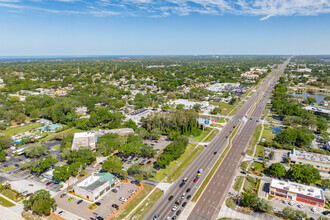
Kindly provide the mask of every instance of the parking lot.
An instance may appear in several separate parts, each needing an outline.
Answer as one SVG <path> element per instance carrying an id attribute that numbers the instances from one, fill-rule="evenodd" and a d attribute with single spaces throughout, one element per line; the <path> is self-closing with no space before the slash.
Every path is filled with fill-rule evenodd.
<path id="1" fill-rule="evenodd" d="M 70 196 L 72 195 L 66 194 L 62 199 L 61 196 L 64 193 L 60 193 L 53 198 L 55 198 L 59 208 L 67 211 L 81 217 L 85 219 L 95 218 L 93 212 L 97 213 L 97 214 L 105 219 L 115 212 L 117 210 L 111 205 L 115 204 L 120 207 L 125 203 L 119 200 L 120 197 L 127 199 L 131 197 L 133 193 L 127 191 L 129 190 L 133 190 L 137 191 L 138 189 L 135 184 L 130 183 L 121 183 L 116 186 L 120 186 L 120 190 L 116 193 L 111 190 L 107 193 L 100 199 L 98 201 L 100 204 L 96 210 L 92 211 L 87 208 L 92 204 L 92 202 L 85 200 L 79 204 L 76 203 L 81 199 L 77 197 Z M 68 199 L 71 197 L 73 197 L 73 200 L 69 202 Z M 54 213 L 58 214 L 59 210 Z"/>
<path id="2" fill-rule="evenodd" d="M 157 157 L 156 154 L 154 158 L 132 157 L 132 156 L 123 157 L 124 164 L 123 165 L 124 170 L 126 170 L 131 166 L 134 164 L 138 163 L 142 165 L 150 164 L 153 165 L 153 164 L 157 159 Z M 159 140 L 156 141 L 152 140 L 144 140 L 143 143 L 149 145 L 153 146 L 153 147 L 157 152 L 157 153 L 164 149 L 167 145 L 171 143 L 171 141 L 166 140 L 166 136 L 161 136 Z"/>

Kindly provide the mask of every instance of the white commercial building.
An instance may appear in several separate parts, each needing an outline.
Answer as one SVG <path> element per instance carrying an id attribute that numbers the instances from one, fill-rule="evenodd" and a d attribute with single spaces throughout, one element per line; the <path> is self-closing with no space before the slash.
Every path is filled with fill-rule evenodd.
<path id="1" fill-rule="evenodd" d="M 201 105 L 201 108 L 205 108 L 209 106 L 209 102 L 208 101 L 196 102 L 191 101 L 184 99 L 177 99 L 179 100 L 170 101 L 169 104 L 172 105 L 176 105 L 174 106 L 180 105 L 184 105 L 184 108 L 187 109 L 192 109 L 194 105 L 198 104 Z"/>

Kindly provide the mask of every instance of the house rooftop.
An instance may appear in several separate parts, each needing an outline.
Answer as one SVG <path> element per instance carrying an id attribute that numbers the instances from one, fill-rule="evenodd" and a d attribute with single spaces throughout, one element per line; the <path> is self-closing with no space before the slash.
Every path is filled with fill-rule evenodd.
<path id="1" fill-rule="evenodd" d="M 330 156 L 321 154 L 312 153 L 304 151 L 301 151 L 294 149 L 290 152 L 290 155 L 289 155 L 292 160 L 304 163 L 316 165 L 330 168 Z"/>

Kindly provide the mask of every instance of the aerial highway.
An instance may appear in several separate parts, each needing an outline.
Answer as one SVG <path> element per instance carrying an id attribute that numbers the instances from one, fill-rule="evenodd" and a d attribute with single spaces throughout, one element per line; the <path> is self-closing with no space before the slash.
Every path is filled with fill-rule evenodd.
<path id="1" fill-rule="evenodd" d="M 232 141 L 232 146 L 225 158 L 200 197 L 188 218 L 189 219 L 216 219 L 229 187 L 234 175 L 236 169 L 242 159 L 244 150 L 248 144 L 253 133 L 263 112 L 274 85 L 280 74 L 283 72 L 290 60 L 288 59 L 268 76 L 268 77 L 248 100 L 243 105 L 221 131 L 215 137 L 211 142 L 194 161 L 157 202 L 154 206 L 144 218 L 147 220 L 153 219 L 156 215 L 159 219 L 168 219 L 176 215 L 178 211 L 181 212 L 186 207 L 182 207 L 183 202 L 188 202 L 187 196 L 194 195 L 208 174 L 227 146 L 229 137 L 236 127 L 238 130 Z M 201 168 L 203 171 L 196 183 L 193 181 L 196 177 L 197 173 Z M 176 209 L 172 211 L 173 206 L 178 200 L 180 203 Z M 248 116 L 249 112 L 253 110 L 252 115 Z M 188 178 L 186 182 L 182 180 Z"/>

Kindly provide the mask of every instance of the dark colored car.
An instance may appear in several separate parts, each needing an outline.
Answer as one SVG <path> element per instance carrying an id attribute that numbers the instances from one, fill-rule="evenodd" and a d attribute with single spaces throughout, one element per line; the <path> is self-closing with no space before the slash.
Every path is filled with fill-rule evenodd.
<path id="1" fill-rule="evenodd" d="M 77 202 L 78 205 L 82 203 L 84 201 L 82 199 Z"/>
<path id="2" fill-rule="evenodd" d="M 216 155 L 217 153 L 217 151 L 216 151 L 212 154 Z"/>
<path id="3" fill-rule="evenodd" d="M 188 201 L 191 197 L 191 195 L 188 195 L 186 198 Z"/>
<path id="4" fill-rule="evenodd" d="M 64 213 L 63 209 L 62 211 L 61 211 L 57 214 L 60 215 Z"/>
<path id="5" fill-rule="evenodd" d="M 181 214 L 181 210 L 178 210 L 176 213 L 177 217 L 178 216 Z"/>
<path id="6" fill-rule="evenodd" d="M 185 184 L 185 182 L 181 182 L 179 186 L 179 188 L 182 188 Z"/>
<path id="7" fill-rule="evenodd" d="M 175 220 L 176 218 L 176 216 L 174 216 L 173 215 L 172 220 Z"/>
<path id="8" fill-rule="evenodd" d="M 151 162 L 152 161 L 148 161 L 147 164 L 150 164 Z"/>
<path id="9" fill-rule="evenodd" d="M 96 202 L 94 203 L 98 206 L 101 206 L 101 203 L 100 202 Z"/>
<path id="10" fill-rule="evenodd" d="M 208 145 L 204 145 L 204 147 L 208 147 Z"/>
<path id="11" fill-rule="evenodd" d="M 187 203 L 188 202 L 184 202 L 182 205 L 182 207 L 185 207 Z"/>
<path id="12" fill-rule="evenodd" d="M 64 194 L 61 194 L 60 198 L 62 198 L 66 196 L 65 192 Z"/>
<path id="13" fill-rule="evenodd" d="M 228 138 L 228 135 L 225 137 Z"/>
<path id="14" fill-rule="evenodd" d="M 191 190 L 191 188 L 188 188 L 186 191 L 188 194 Z"/>
<path id="15" fill-rule="evenodd" d="M 112 204 L 112 207 L 118 209 L 119 209 L 119 206 L 116 204 Z"/>
<path id="16" fill-rule="evenodd" d="M 97 220 L 104 220 L 104 218 L 100 216 L 96 217 Z"/>
<path id="17" fill-rule="evenodd" d="M 168 200 L 171 201 L 173 199 L 173 195 L 171 195 Z"/>

